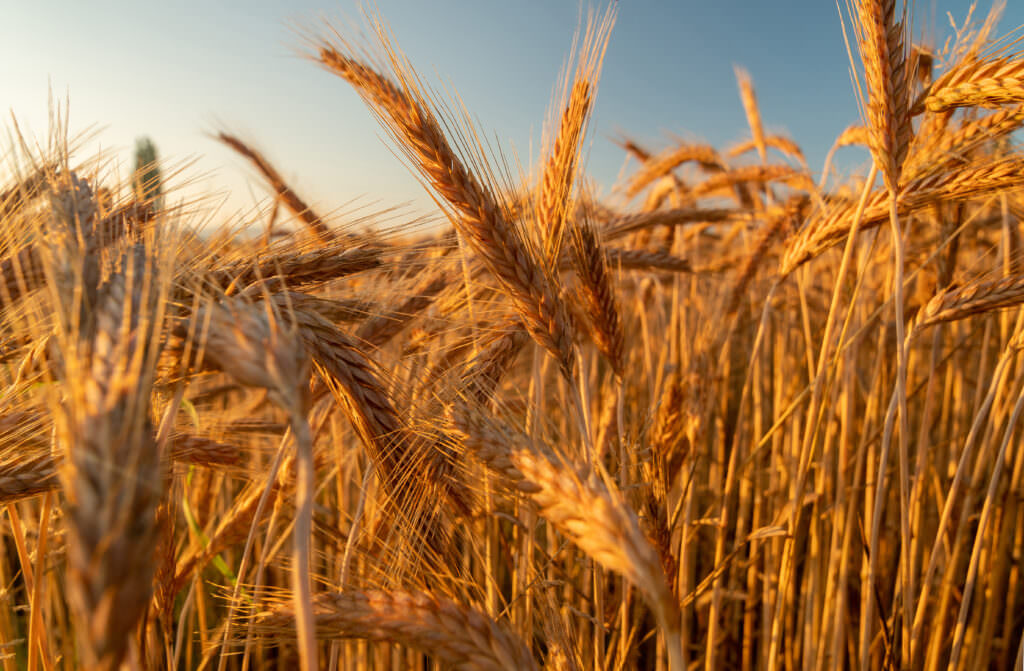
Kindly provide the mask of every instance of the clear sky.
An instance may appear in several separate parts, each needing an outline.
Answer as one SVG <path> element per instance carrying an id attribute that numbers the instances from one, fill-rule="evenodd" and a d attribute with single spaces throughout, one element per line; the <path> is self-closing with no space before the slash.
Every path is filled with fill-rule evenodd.
<path id="1" fill-rule="evenodd" d="M 163 3 L 120 0 L 0 0 L 0 106 L 6 131 L 13 112 L 22 128 L 42 140 L 47 132 L 48 91 L 70 102 L 70 130 L 100 129 L 78 154 L 81 159 L 102 148 L 130 169 L 135 138 L 149 135 L 172 166 L 194 158 L 184 173 L 191 179 L 190 193 L 229 194 L 221 216 L 242 212 L 267 195 L 250 166 L 208 136 L 219 129 L 237 134 L 264 153 L 299 193 L 324 213 L 412 202 L 414 212 L 433 209 L 420 186 L 390 149 L 375 120 L 348 85 L 301 56 L 302 28 L 318 27 L 326 17 L 344 35 L 354 35 L 363 24 L 356 0 L 222 0 Z M 587 170 L 607 195 L 624 163 L 624 154 L 612 141 L 623 133 L 655 149 L 668 145 L 673 135 L 723 146 L 749 136 L 732 68 L 737 64 L 752 73 L 767 130 L 786 133 L 803 146 L 812 170 L 819 170 L 834 137 L 858 118 L 837 6 L 829 0 L 621 0 L 606 57 L 591 130 Z M 455 88 L 488 137 L 500 139 L 502 150 L 526 163 L 536 153 L 554 89 L 581 15 L 579 0 L 378 0 L 377 8 L 426 82 Z M 971 4 L 964 0 L 916 0 L 915 35 L 949 35 L 948 11 L 961 22 Z M 996 34 L 1007 32 L 1024 23 L 1024 4 L 1014 1 Z M 866 160 L 866 153 L 848 148 L 842 160 L 852 166 Z M 978 8 L 979 20 L 990 10 L 987 2 Z M 0 137 L 0 150 L 9 147 L 6 133 Z"/>

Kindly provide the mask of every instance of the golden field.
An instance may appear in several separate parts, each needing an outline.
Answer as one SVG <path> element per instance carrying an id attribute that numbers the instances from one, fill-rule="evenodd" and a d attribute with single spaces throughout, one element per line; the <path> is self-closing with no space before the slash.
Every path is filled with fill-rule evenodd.
<path id="1" fill-rule="evenodd" d="M 1024 248 L 1024 156 L 1012 140 L 1024 122 L 1024 55 L 986 19 L 941 49 L 912 44 L 913 20 L 892 0 L 858 0 L 846 14 L 864 121 L 838 136 L 834 148 L 861 144 L 874 159 L 863 175 L 810 170 L 797 141 L 765 132 L 751 78 L 736 71 L 750 136 L 725 149 L 689 142 L 649 148 L 620 139 L 632 167 L 616 190 L 635 205 L 614 206 L 593 197 L 581 158 L 615 6 L 583 29 L 546 131 L 540 160 L 517 175 L 486 151 L 466 111 L 432 93 L 378 22 L 368 43 L 333 34 L 308 38 L 307 55 L 361 97 L 434 200 L 445 225 L 432 234 L 382 213 L 380 225 L 348 225 L 316 214 L 256 149 L 226 131 L 219 139 L 250 161 L 274 193 L 274 206 L 247 234 L 225 229 L 201 235 L 151 165 L 128 184 L 108 183 L 100 162 L 76 155 L 57 123 L 50 146 L 17 145 L 15 178 L 0 186 L 0 551 L 0 634 L 4 669 L 618 669 L 783 671 L 1013 669 L 1024 624 L 1024 458 L 1018 431 L 1024 403 Z"/>

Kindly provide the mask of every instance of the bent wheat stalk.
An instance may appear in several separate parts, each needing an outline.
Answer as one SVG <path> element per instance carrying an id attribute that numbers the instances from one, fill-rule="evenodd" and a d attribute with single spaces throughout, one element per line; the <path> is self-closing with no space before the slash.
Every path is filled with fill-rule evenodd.
<path id="1" fill-rule="evenodd" d="M 311 432 L 306 415 L 308 399 L 309 361 L 294 332 L 282 328 L 281 323 L 267 312 L 238 299 L 209 304 L 201 309 L 195 317 L 204 327 L 203 347 L 205 356 L 243 384 L 267 389 L 270 395 L 288 414 L 296 448 L 297 511 L 293 537 L 293 597 L 299 640 L 300 659 L 303 671 L 319 668 L 312 609 L 312 589 L 310 573 L 310 554 L 315 473 Z"/>

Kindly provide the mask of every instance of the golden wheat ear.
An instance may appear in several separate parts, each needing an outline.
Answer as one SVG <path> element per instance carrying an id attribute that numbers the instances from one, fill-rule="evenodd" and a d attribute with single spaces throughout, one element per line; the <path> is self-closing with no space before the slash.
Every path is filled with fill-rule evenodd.
<path id="1" fill-rule="evenodd" d="M 748 71 L 736 65 L 734 69 L 739 88 L 740 96 L 752 135 L 752 144 L 757 150 L 761 162 L 765 163 L 767 156 L 767 145 L 759 107 L 752 79 Z"/>
<path id="2" fill-rule="evenodd" d="M 244 385 L 266 389 L 271 397 L 287 413 L 295 447 L 296 491 L 297 509 L 293 534 L 292 573 L 293 605 L 295 610 L 301 666 L 304 671 L 318 668 L 318 650 L 315 638 L 312 608 L 311 551 L 313 501 L 315 490 L 315 467 L 313 459 L 313 436 L 307 417 L 309 402 L 310 359 L 294 327 L 280 314 L 272 310 L 272 304 L 253 305 L 240 298 L 211 302 L 201 307 L 194 318 L 203 325 L 202 342 L 205 357 Z"/>
<path id="3" fill-rule="evenodd" d="M 901 169 L 913 136 L 910 109 L 910 79 L 907 72 L 907 49 L 909 45 L 905 35 L 907 18 L 906 5 L 896 0 L 859 0 L 856 4 L 856 31 L 863 64 L 868 95 L 865 107 L 872 154 L 887 187 L 894 192 L 897 187 Z"/>
<path id="4" fill-rule="evenodd" d="M 43 414 L 37 411 L 6 409 L 0 415 L 0 503 L 10 503 L 43 492 L 57 489 L 60 485 L 54 456 L 51 451 L 50 436 L 52 429 Z"/>
<path id="5" fill-rule="evenodd" d="M 527 646 L 517 636 L 483 612 L 469 606 L 423 592 L 385 591 L 378 590 L 326 593 L 317 596 L 314 607 L 318 637 L 333 639 L 357 638 L 397 643 L 419 650 L 449 667 L 484 671 L 535 671 L 538 667 Z M 277 637 L 291 629 L 296 614 L 289 606 L 279 606 L 273 610 L 255 615 L 253 630 L 259 634 Z"/>
<path id="6" fill-rule="evenodd" d="M 573 187 L 577 181 L 583 140 L 593 108 L 597 84 L 604 55 L 615 19 L 615 5 L 610 5 L 604 15 L 598 19 L 591 18 L 576 59 L 576 69 L 570 83 L 567 71 L 559 103 L 561 111 L 556 131 L 548 141 L 549 147 L 542 170 L 538 190 L 536 212 L 540 245 L 548 262 L 556 261 L 560 256 L 567 216 L 571 212 Z"/>
<path id="7" fill-rule="evenodd" d="M 237 137 L 221 131 L 217 136 L 220 141 L 253 163 L 270 185 L 277 197 L 294 215 L 300 219 L 319 240 L 322 244 L 329 244 L 333 239 L 333 235 L 321 217 L 314 212 L 288 185 L 274 167 L 261 153 L 254 149 Z"/>
<path id="8" fill-rule="evenodd" d="M 621 378 L 624 373 L 624 356 L 625 340 L 613 278 L 607 253 L 598 236 L 597 230 L 589 219 L 585 217 L 573 224 L 571 231 L 572 235 L 569 246 L 573 267 L 580 286 L 583 305 L 592 327 L 591 334 L 594 341 L 612 367 L 616 376 Z"/>
<path id="9" fill-rule="evenodd" d="M 664 635 L 671 669 L 681 669 L 681 635 L 678 602 L 662 568 L 661 557 L 641 529 L 637 516 L 614 485 L 584 465 L 569 462 L 531 447 L 528 438 L 462 404 L 452 410 L 452 434 L 462 440 L 468 453 L 473 454 L 512 488 L 526 495 L 537 507 L 540 514 L 599 564 L 621 575 L 638 588 Z"/>
<path id="10" fill-rule="evenodd" d="M 352 85 L 397 141 L 425 182 L 437 195 L 451 222 L 499 283 L 521 316 L 532 338 L 555 358 L 567 380 L 574 380 L 576 365 L 571 321 L 555 287 L 555 281 L 540 253 L 519 228 L 490 187 L 469 169 L 449 142 L 427 99 L 416 86 L 416 76 L 382 35 L 385 50 L 396 76 L 394 81 L 367 63 L 346 54 L 351 46 L 324 44 L 318 49 L 317 60 L 326 68 Z"/>
<path id="11" fill-rule="evenodd" d="M 118 669 L 130 639 L 149 604 L 156 559 L 154 554 L 157 538 L 156 511 L 163 485 L 163 472 L 149 404 L 162 328 L 162 298 L 151 258 L 133 262 L 129 256 L 122 271 L 110 276 L 98 290 L 87 332 L 67 335 L 63 343 L 63 375 L 68 394 L 57 415 L 57 435 L 64 454 L 60 477 L 68 500 L 68 595 L 80 626 L 82 658 L 93 668 Z"/>

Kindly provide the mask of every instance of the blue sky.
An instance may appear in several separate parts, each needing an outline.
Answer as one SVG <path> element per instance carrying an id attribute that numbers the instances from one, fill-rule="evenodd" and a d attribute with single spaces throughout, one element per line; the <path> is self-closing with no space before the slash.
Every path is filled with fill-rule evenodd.
<path id="1" fill-rule="evenodd" d="M 393 154 L 374 119 L 348 85 L 301 56 L 303 28 L 318 28 L 326 17 L 344 35 L 355 35 L 364 24 L 355 0 L 129 2 L 110 0 L 40 0 L 30 3 L 1 0 L 5 25 L 0 31 L 0 126 L 8 130 L 12 111 L 23 129 L 43 140 L 46 136 L 48 91 L 70 102 L 70 130 L 100 129 L 79 153 L 81 159 L 103 149 L 129 169 L 135 137 L 149 135 L 172 166 L 190 159 L 188 195 L 221 194 L 221 217 L 236 216 L 267 195 L 250 166 L 208 136 L 219 129 L 237 134 L 263 152 L 298 191 L 323 213 L 412 203 L 412 212 L 430 212 L 431 203 L 407 168 Z M 606 57 L 590 135 L 587 170 L 603 193 L 609 194 L 625 160 L 613 139 L 625 134 L 656 150 L 676 136 L 724 147 L 749 135 L 732 68 L 739 64 L 752 74 L 767 130 L 786 133 L 803 146 L 812 170 L 819 170 L 834 137 L 858 118 L 838 10 L 830 0 L 621 0 Z M 484 133 L 526 165 L 535 156 L 553 93 L 580 17 L 578 0 L 464 1 L 378 0 L 376 7 L 425 81 L 456 90 Z M 949 35 L 948 11 L 961 22 L 971 3 L 951 0 L 916 0 L 915 35 Z M 1024 24 L 1024 7 L 1009 7 L 998 35 Z M 859 149 L 848 149 L 840 160 L 852 168 L 867 159 Z M 983 3 L 977 11 L 981 19 L 990 7 Z"/>

